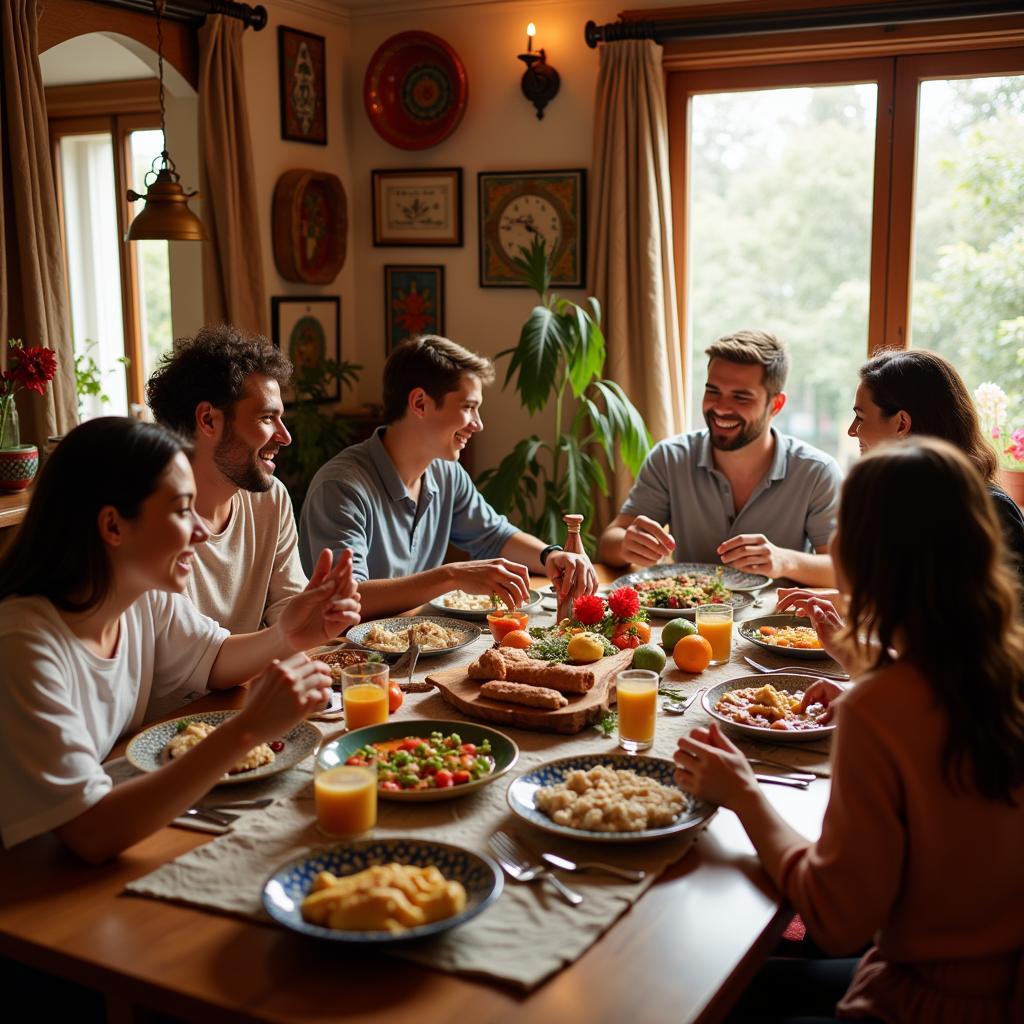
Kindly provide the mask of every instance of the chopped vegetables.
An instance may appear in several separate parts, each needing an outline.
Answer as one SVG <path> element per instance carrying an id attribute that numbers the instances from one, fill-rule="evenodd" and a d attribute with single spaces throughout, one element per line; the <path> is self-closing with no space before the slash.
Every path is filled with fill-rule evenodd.
<path id="1" fill-rule="evenodd" d="M 464 785 L 481 779 L 493 772 L 495 766 L 489 739 L 478 744 L 464 743 L 456 732 L 446 736 L 435 730 L 428 738 L 414 736 L 366 745 L 358 749 L 345 763 L 352 765 L 365 765 L 369 758 L 376 756 L 378 767 L 378 788 L 383 791 L 422 790 Z"/>

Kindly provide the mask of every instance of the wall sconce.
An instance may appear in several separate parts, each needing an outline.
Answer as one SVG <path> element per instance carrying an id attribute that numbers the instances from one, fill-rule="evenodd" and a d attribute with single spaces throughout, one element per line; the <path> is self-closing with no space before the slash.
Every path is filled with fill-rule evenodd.
<path id="1" fill-rule="evenodd" d="M 538 120 L 543 119 L 545 106 L 557 95 L 560 85 L 560 77 L 557 71 L 546 62 L 544 49 L 533 52 L 533 38 L 536 32 L 535 24 L 531 22 L 527 28 L 528 45 L 527 52 L 518 55 L 518 59 L 522 60 L 527 66 L 521 81 L 522 92 L 536 108 Z"/>

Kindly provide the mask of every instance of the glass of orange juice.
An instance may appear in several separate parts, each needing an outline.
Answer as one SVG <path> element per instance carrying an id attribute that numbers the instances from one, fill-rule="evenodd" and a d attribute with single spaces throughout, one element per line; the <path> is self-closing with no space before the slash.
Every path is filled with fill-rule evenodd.
<path id="1" fill-rule="evenodd" d="M 364 662 L 342 668 L 342 692 L 346 729 L 353 730 L 366 726 L 386 723 L 388 717 L 388 696 L 389 666 L 384 663 Z"/>
<path id="2" fill-rule="evenodd" d="M 697 632 L 710 643 L 712 650 L 712 658 L 710 662 L 712 666 L 728 663 L 731 656 L 734 610 L 731 605 L 721 604 L 698 605 L 695 615 Z"/>
<path id="3" fill-rule="evenodd" d="M 377 820 L 377 765 L 375 756 L 359 754 L 358 764 L 340 763 L 334 749 L 322 747 L 315 761 L 314 798 L 318 831 L 329 838 L 348 838 L 367 833 L 373 829 Z"/>
<path id="4" fill-rule="evenodd" d="M 657 707 L 657 695 L 660 677 L 658 673 L 649 670 L 628 669 L 619 672 L 616 676 L 619 744 L 630 754 L 651 747 L 654 739 Z"/>

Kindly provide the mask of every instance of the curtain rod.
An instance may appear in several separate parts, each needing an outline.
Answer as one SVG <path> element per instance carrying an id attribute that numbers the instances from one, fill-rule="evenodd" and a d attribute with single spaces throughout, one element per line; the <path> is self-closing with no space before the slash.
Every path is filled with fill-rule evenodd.
<path id="1" fill-rule="evenodd" d="M 241 20 L 246 28 L 251 28 L 255 31 L 260 31 L 267 26 L 268 16 L 266 8 L 261 5 L 253 7 L 248 4 L 231 0 L 165 0 L 163 16 L 170 20 L 185 22 L 202 22 L 207 15 L 221 15 Z M 154 0 L 92 0 L 92 2 L 148 14 L 154 14 Z"/>
<path id="2" fill-rule="evenodd" d="M 849 6 L 735 15 L 730 17 L 624 21 L 598 25 L 592 20 L 585 25 L 585 40 L 590 48 L 596 48 L 599 43 L 628 39 L 650 39 L 659 43 L 674 40 L 879 25 L 1020 13 L 1024 11 L 1024 4 L 1018 0 L 934 0 L 930 2 L 905 1 L 895 3 L 868 3 Z"/>

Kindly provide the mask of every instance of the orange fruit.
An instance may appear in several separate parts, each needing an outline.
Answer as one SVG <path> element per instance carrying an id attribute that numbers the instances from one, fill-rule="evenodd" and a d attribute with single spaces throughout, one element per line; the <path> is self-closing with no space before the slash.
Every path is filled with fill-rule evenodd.
<path id="1" fill-rule="evenodd" d="M 645 621 L 638 620 L 630 624 L 633 630 L 639 638 L 642 644 L 646 644 L 650 641 L 651 635 L 651 627 L 649 623 Z"/>
<path id="2" fill-rule="evenodd" d="M 388 696 L 389 700 L 389 714 L 394 713 L 402 705 L 404 698 L 404 694 L 397 682 L 391 681 L 389 684 Z"/>
<path id="3" fill-rule="evenodd" d="M 500 647 L 507 647 L 519 649 L 527 649 L 533 642 L 531 637 L 527 631 L 521 629 L 511 631 L 504 636 L 500 643 Z"/>
<path id="4" fill-rule="evenodd" d="M 712 646 L 706 638 L 698 634 L 682 636 L 673 649 L 673 658 L 678 669 L 685 672 L 696 674 L 707 668 L 712 658 Z"/>

